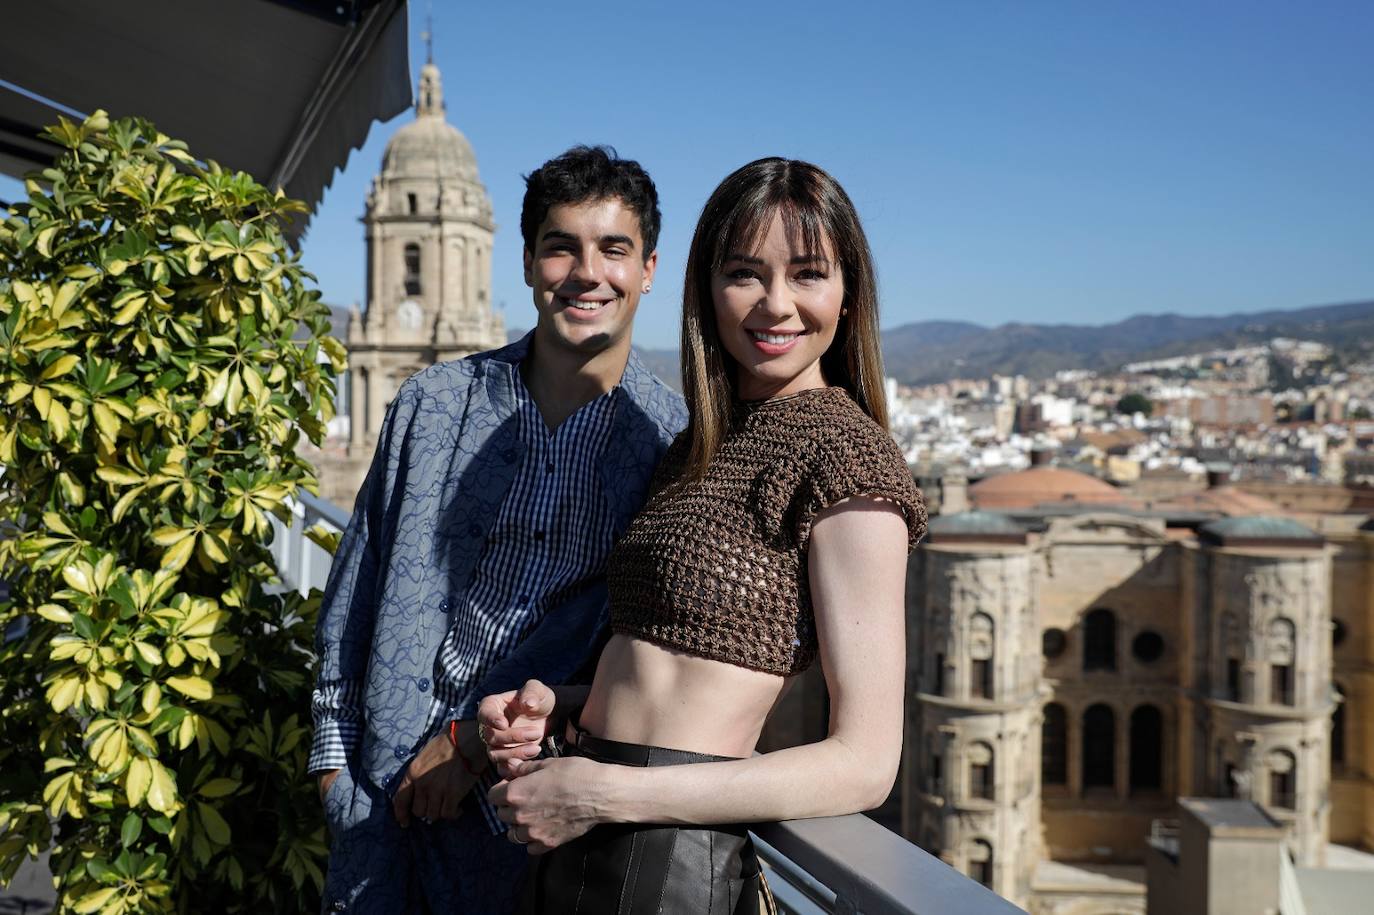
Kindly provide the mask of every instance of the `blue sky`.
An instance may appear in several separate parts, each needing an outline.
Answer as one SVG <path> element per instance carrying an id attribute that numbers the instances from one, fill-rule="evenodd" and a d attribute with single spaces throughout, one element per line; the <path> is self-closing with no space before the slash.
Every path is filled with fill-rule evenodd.
<path id="1" fill-rule="evenodd" d="M 656 291 L 642 302 L 636 336 L 646 346 L 674 345 L 683 260 L 698 210 L 715 184 L 736 166 L 766 154 L 810 159 L 833 173 L 848 189 L 864 218 L 880 273 L 884 327 L 926 319 L 1101 323 L 1140 313 L 1216 314 L 1374 298 L 1374 4 L 1358 2 L 1024 0 L 1020 2 L 848 3 L 767 0 L 623 5 L 491 4 L 435 2 L 435 58 L 443 73 L 449 119 L 471 139 L 499 222 L 493 261 L 494 301 L 505 304 L 508 326 L 529 326 L 534 313 L 520 275 L 519 211 L 523 174 L 574 142 L 609 143 L 647 166 L 660 188 L 665 221 Z M 407 113 L 374 131 L 336 179 L 313 221 L 303 252 L 329 302 L 348 303 L 363 297 L 362 201 L 390 134 L 414 115 Z M 425 4 L 412 1 L 412 57 L 419 71 Z"/>

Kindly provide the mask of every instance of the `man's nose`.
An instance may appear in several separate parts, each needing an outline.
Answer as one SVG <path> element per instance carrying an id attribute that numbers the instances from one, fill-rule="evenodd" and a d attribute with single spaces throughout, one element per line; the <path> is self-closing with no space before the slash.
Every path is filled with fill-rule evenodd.
<path id="1" fill-rule="evenodd" d="M 604 259 L 599 251 L 584 252 L 577 258 L 571 276 L 575 281 L 592 285 L 599 285 L 604 277 Z"/>

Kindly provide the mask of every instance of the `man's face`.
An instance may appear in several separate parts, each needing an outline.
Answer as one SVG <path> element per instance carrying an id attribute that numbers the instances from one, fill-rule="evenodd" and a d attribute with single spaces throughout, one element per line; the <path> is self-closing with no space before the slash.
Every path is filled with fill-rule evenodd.
<path id="1" fill-rule="evenodd" d="M 638 215 L 616 197 L 552 206 L 535 234 L 534 250 L 524 250 L 524 274 L 538 312 L 538 340 L 587 355 L 628 340 L 639 298 L 652 284 L 658 253 L 644 253 Z"/>

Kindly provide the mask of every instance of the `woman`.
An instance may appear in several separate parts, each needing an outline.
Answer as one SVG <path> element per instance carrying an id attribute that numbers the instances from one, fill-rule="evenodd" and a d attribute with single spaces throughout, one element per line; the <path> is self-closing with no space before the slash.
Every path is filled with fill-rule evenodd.
<path id="1" fill-rule="evenodd" d="M 758 866 L 743 823 L 856 812 L 881 804 L 895 779 L 901 751 L 905 660 L 903 595 L 907 552 L 924 532 L 926 512 L 903 459 L 887 432 L 871 254 L 852 203 L 834 179 L 812 164 L 773 158 L 753 162 L 724 179 L 703 210 L 690 250 L 685 282 L 681 347 L 690 424 L 666 455 L 648 503 L 617 545 L 608 565 L 612 633 L 589 690 L 539 685 L 485 699 L 478 714 L 490 755 L 506 779 L 491 791 L 511 838 L 538 855 L 525 912 L 754 912 L 759 905 Z M 767 717 L 789 683 L 820 655 L 832 704 L 829 735 L 818 743 L 750 757 Z M 547 735 L 554 751 L 567 758 L 535 759 Z"/>

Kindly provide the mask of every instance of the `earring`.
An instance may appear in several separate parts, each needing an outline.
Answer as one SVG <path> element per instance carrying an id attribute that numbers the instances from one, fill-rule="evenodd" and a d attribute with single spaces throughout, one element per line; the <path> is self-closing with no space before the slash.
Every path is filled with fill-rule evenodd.
<path id="1" fill-rule="evenodd" d="M 842 317 L 848 315 L 849 311 L 848 307 L 842 307 L 840 314 Z"/>
<path id="2" fill-rule="evenodd" d="M 643 294 L 648 294 L 651 290 L 651 286 L 646 285 L 643 289 Z"/>

